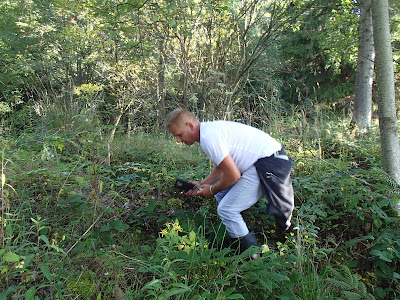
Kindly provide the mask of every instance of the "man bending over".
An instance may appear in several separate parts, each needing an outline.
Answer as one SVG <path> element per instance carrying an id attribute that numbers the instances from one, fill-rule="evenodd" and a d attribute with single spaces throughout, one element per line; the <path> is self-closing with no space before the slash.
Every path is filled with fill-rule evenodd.
<path id="1" fill-rule="evenodd" d="M 201 122 L 191 113 L 184 109 L 174 109 L 165 120 L 165 126 L 176 138 L 177 142 L 182 142 L 189 146 L 198 142 L 207 156 L 216 166 L 204 180 L 195 183 L 196 187 L 186 194 L 193 196 L 201 196 L 207 198 L 215 197 L 218 202 L 217 212 L 231 238 L 239 239 L 241 252 L 257 244 L 254 232 L 250 232 L 242 216 L 241 212 L 251 207 L 265 194 L 268 200 L 267 210 L 270 215 L 274 216 L 278 227 L 283 230 L 287 230 L 291 225 L 291 217 L 294 206 L 294 200 L 292 183 L 290 177 L 290 172 L 293 162 L 285 153 L 281 144 L 266 133 L 258 129 L 241 123 L 221 120 L 206 122 Z"/>

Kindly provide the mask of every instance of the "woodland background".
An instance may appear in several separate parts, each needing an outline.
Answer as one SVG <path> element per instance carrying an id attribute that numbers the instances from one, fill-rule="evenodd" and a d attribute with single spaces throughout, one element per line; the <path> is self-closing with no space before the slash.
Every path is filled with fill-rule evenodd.
<path id="1" fill-rule="evenodd" d="M 379 299 L 400 299 L 400 249 L 399 220 L 393 208 L 399 200 L 400 185 L 383 170 L 375 87 L 372 99 L 372 119 L 367 128 L 358 128 L 352 115 L 359 44 L 360 2 L 348 0 L 322 1 L 223 0 L 219 1 L 175 0 L 73 0 L 1 0 L 0 7 L 0 127 L 1 154 L 0 299 Z M 177 145 L 162 127 L 165 116 L 175 107 L 186 107 L 202 120 L 225 119 L 246 123 L 266 131 L 282 142 L 295 163 L 292 175 L 296 200 L 294 216 L 298 234 L 281 235 L 266 212 L 266 198 L 247 212 L 248 223 L 256 231 L 263 257 L 254 261 L 245 260 L 248 254 L 239 255 L 228 247 L 229 240 L 216 214 L 216 203 L 211 200 L 188 198 L 173 189 L 174 178 L 202 179 L 212 167 L 199 148 Z M 400 55 L 400 3 L 389 0 L 394 69 L 398 109 Z"/>

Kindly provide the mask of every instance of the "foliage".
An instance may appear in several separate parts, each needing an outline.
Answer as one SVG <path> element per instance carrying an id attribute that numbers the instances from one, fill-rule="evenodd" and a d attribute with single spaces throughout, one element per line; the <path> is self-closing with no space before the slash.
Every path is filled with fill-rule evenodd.
<path id="1" fill-rule="evenodd" d="M 308 10 L 307 14 L 302 15 L 293 27 L 289 28 L 282 40 L 279 52 L 282 60 L 286 62 L 286 66 L 278 71 L 279 76 L 286 84 L 281 89 L 282 97 L 293 103 L 302 103 L 308 99 L 312 99 L 322 103 L 336 103 L 337 101 L 353 94 L 354 71 L 356 63 L 357 45 L 358 14 L 355 1 L 335 1 L 327 3 L 326 1 L 316 1 L 315 5 Z"/>
<path id="2" fill-rule="evenodd" d="M 285 111 L 289 117 L 275 115 L 271 133 L 281 138 L 287 151 L 297 161 L 293 173 L 297 204 L 293 217 L 295 232 L 283 236 L 278 232 L 273 221 L 264 214 L 267 201 L 263 199 L 246 213 L 248 223 L 256 230 L 260 246 L 238 256 L 216 214 L 215 202 L 211 200 L 189 199 L 172 189 L 175 177 L 201 179 L 212 168 L 197 146 L 188 148 L 162 137 L 137 132 L 133 137 L 119 134 L 109 148 L 108 139 L 102 138 L 110 129 L 100 125 L 101 110 L 84 111 L 73 118 L 81 123 L 73 134 L 45 131 L 44 137 L 38 132 L 28 132 L 15 139 L 2 138 L 3 159 L 2 178 L 2 196 L 3 246 L 0 253 L 1 296 L 13 299 L 20 297 L 89 298 L 131 297 L 139 299 L 157 298 L 194 299 L 258 299 L 259 295 L 284 299 L 341 299 L 345 297 L 391 299 L 399 295 L 400 256 L 398 234 L 399 222 L 390 208 L 398 198 L 398 187 L 379 167 L 379 151 L 374 132 L 363 134 L 349 130 L 349 123 L 328 112 L 329 107 L 293 107 Z M 81 86 L 80 97 L 93 95 L 91 85 Z M 248 260 L 251 251 L 262 251 L 262 257 L 254 261 Z M 106 163 L 109 151 L 111 164 Z"/>
<path id="3" fill-rule="evenodd" d="M 372 294 L 367 292 L 365 284 L 358 279 L 356 275 L 352 274 L 350 270 L 346 265 L 342 265 L 339 270 L 335 270 L 330 267 L 329 269 L 332 274 L 332 276 L 328 278 L 329 283 L 333 286 L 340 290 L 340 293 L 343 298 L 341 299 L 375 299 Z"/>
<path id="4" fill-rule="evenodd" d="M 0 69 L 0 117 L 5 120 L 3 130 L 16 132 L 27 127 L 35 126 L 38 118 L 47 123 L 51 114 L 56 123 L 61 121 L 60 115 L 66 112 L 75 115 L 72 110 L 84 107 L 79 95 L 74 93 L 81 85 L 90 84 L 103 87 L 103 110 L 110 114 L 101 118 L 104 125 L 114 124 L 120 130 L 129 131 L 138 127 L 151 131 L 155 126 L 158 130 L 167 111 L 178 106 L 188 107 L 204 119 L 220 117 L 231 119 L 238 118 L 251 121 L 255 113 L 260 113 L 279 98 L 284 102 L 303 103 L 310 101 L 335 103 L 352 94 L 357 34 L 357 11 L 354 1 L 245 1 L 216 1 L 205 4 L 198 1 L 127 1 L 123 3 L 111 1 L 103 3 L 93 0 L 61 2 L 53 0 L 29 1 L 16 0 L 1 2 Z M 397 6 L 392 4 L 394 43 L 396 50 Z M 67 119 L 62 128 L 72 126 L 73 121 Z"/>
<path id="5" fill-rule="evenodd" d="M 0 299 L 126 299 L 268 299 L 396 299 L 400 294 L 400 260 L 399 221 L 391 207 L 399 202 L 399 186 L 379 168 L 381 160 L 376 122 L 366 134 L 352 127 L 350 114 L 357 19 L 354 1 L 210 1 L 111 1 L 5 0 L 0 2 L 0 140 L 1 146 Z M 265 211 L 267 203 L 265 198 L 246 212 L 248 223 L 256 230 L 259 246 L 239 255 L 218 218 L 215 201 L 186 197 L 172 188 L 175 178 L 202 180 L 212 167 L 197 145 L 187 148 L 172 141 L 160 128 L 167 111 L 178 106 L 189 107 L 203 120 L 221 117 L 247 123 L 267 131 L 279 140 L 296 163 L 292 174 L 297 206 L 293 215 L 294 233 L 281 234 Z M 398 53 L 398 4 L 391 4 L 395 60 Z M 252 261 L 247 258 L 254 251 L 262 252 L 262 258 Z"/>

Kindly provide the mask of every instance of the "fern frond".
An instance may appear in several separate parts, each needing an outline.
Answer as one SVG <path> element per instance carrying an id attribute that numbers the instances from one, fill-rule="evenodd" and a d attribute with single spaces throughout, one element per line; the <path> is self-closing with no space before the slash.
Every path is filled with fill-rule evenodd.
<path id="1" fill-rule="evenodd" d="M 340 265 L 340 271 L 335 269 L 331 267 L 329 267 L 329 271 L 335 276 L 333 276 L 334 278 L 352 286 L 356 283 L 358 282 L 358 280 L 356 276 L 352 274 L 350 269 L 346 266 L 344 265 Z"/>
<path id="2" fill-rule="evenodd" d="M 343 291 L 342 294 L 345 298 L 345 299 L 350 300 L 358 300 L 363 298 L 358 294 L 358 293 L 350 291 Z"/>
<path id="3" fill-rule="evenodd" d="M 332 278 L 328 278 L 327 281 L 333 286 L 340 289 L 345 290 L 351 290 L 353 288 L 352 284 L 347 282 L 343 280 L 340 280 Z"/>
<path id="4" fill-rule="evenodd" d="M 358 284 L 358 287 L 362 295 L 366 295 L 367 294 L 367 290 L 365 285 L 364 283 L 360 281 Z"/>
<path id="5" fill-rule="evenodd" d="M 394 178 L 393 178 L 383 170 L 379 168 L 375 167 L 371 170 L 376 173 L 374 174 L 385 183 L 391 186 L 397 192 L 395 193 L 400 193 L 400 184 L 396 182 Z"/>
<path id="6" fill-rule="evenodd" d="M 351 300 L 366 299 L 371 300 L 375 299 L 373 295 L 367 292 L 366 286 L 363 282 L 358 279 L 356 274 L 352 274 L 350 268 L 344 265 L 339 265 L 339 269 L 337 270 L 329 266 L 328 269 L 331 274 L 327 279 L 331 286 L 338 289 L 341 295 L 346 299 Z"/>

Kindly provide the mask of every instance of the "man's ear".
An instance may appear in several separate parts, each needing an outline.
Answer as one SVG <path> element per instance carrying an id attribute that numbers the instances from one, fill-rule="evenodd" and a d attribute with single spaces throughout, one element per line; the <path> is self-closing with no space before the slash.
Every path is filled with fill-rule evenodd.
<path id="1" fill-rule="evenodd" d="M 191 129 L 195 128 L 194 127 L 194 124 L 193 123 L 188 121 L 188 122 L 185 123 L 185 125 L 189 127 Z"/>

